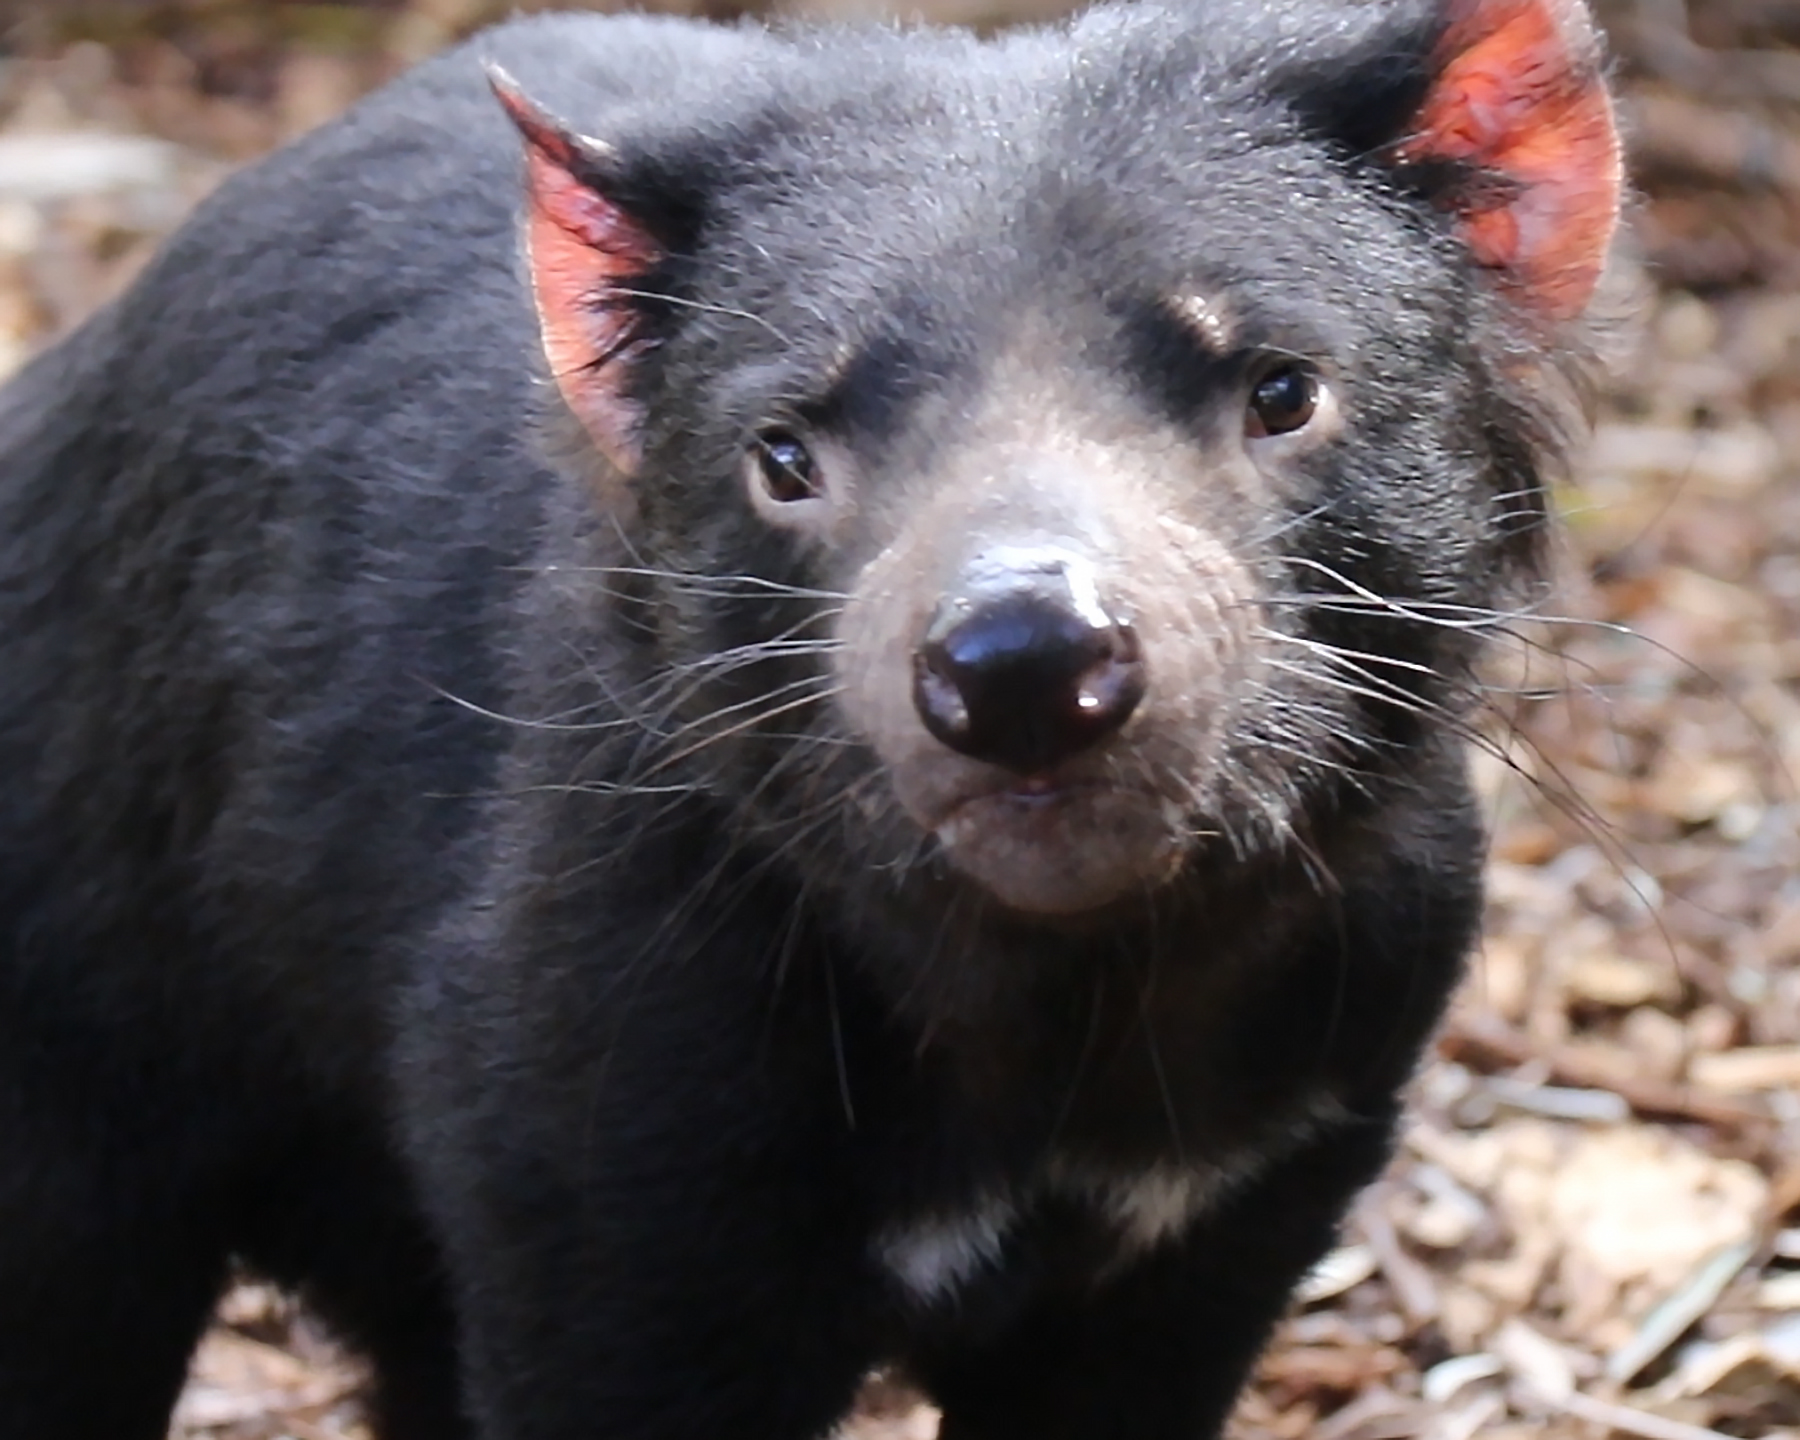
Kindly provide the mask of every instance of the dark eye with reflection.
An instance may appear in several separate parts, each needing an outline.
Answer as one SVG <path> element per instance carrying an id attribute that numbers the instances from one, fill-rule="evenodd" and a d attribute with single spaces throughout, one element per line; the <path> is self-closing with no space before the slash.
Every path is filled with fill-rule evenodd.
<path id="1" fill-rule="evenodd" d="M 1253 439 L 1287 434 L 1303 428 L 1314 416 L 1320 401 L 1320 381 L 1311 371 L 1298 364 L 1283 364 L 1266 372 L 1256 383 L 1251 393 L 1245 416 L 1245 435 Z"/>
<path id="2" fill-rule="evenodd" d="M 816 461 L 806 444 L 791 430 L 779 427 L 770 427 L 758 433 L 753 441 L 752 452 L 758 481 L 769 499 L 784 504 L 815 498 L 820 494 Z"/>

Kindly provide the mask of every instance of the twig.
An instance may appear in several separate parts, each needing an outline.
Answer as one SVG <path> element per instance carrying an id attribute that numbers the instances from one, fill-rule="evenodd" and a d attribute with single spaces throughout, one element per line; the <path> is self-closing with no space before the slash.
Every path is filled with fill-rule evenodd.
<path id="1" fill-rule="evenodd" d="M 1576 1391 L 1560 1398 L 1556 1403 L 1558 1407 L 1573 1417 L 1647 1440 L 1735 1440 L 1723 1432 L 1702 1426 L 1674 1420 L 1619 1403 L 1601 1400 Z"/>
<path id="2" fill-rule="evenodd" d="M 1758 1109 L 1697 1094 L 1688 1087 L 1648 1078 L 1620 1076 L 1565 1048 L 1539 1045 L 1495 1018 L 1469 1015 L 1453 1021 L 1440 1040 L 1439 1050 L 1449 1059 L 1478 1068 L 1521 1065 L 1534 1060 L 1543 1063 L 1560 1084 L 1607 1091 L 1620 1096 L 1639 1116 L 1701 1122 L 1735 1134 L 1768 1126 L 1770 1117 Z"/>

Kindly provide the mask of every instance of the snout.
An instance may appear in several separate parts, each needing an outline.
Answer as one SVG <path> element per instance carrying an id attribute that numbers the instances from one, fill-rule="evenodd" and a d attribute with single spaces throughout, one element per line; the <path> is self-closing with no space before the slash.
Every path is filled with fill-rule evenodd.
<path id="1" fill-rule="evenodd" d="M 1180 506 L 1203 486 L 1143 467 L 1123 470 L 1120 454 L 1071 441 L 1068 453 L 984 452 L 961 469 L 933 477 L 930 492 L 898 515 L 902 523 L 857 575 L 839 624 L 842 712 L 850 730 L 870 743 L 909 827 L 934 842 L 908 850 L 909 863 L 943 864 L 1015 912 L 1045 917 L 1082 915 L 1154 890 L 1180 869 L 1202 833 L 1240 693 L 1251 694 L 1243 663 L 1254 618 L 1255 579 L 1214 530 L 1191 522 Z"/>
<path id="2" fill-rule="evenodd" d="M 1121 728 L 1145 696 L 1148 680 L 1142 647 L 1129 619 L 1104 603 L 1091 566 L 1081 557 L 1058 549 L 1006 549 L 986 551 L 968 566 L 953 591 L 940 602 L 913 654 L 913 703 L 927 732 L 961 754 L 1028 777 L 1051 770 Z"/>

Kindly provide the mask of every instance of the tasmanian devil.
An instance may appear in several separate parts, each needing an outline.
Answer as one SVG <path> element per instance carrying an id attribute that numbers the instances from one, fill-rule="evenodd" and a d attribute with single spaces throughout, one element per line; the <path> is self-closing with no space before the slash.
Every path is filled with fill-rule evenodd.
<path id="1" fill-rule="evenodd" d="M 219 189 L 123 296 L 30 365 L 0 396 L 0 1435 L 28 1440 L 152 1440 L 230 1265 L 292 1285 L 373 1362 L 380 1433 L 409 1440 L 809 1440 L 836 1422 L 873 1365 L 912 1375 L 961 1440 L 1213 1434 L 1291 1290 L 1388 1152 L 1402 1089 L 1472 942 L 1482 841 L 1460 753 L 1480 635 L 1540 548 L 1546 480 L 1581 424 L 1584 374 L 1620 202 L 1618 149 L 1594 31 L 1575 0 L 1148 0 L 1008 37 L 563 16 L 512 22 L 433 62 Z"/>

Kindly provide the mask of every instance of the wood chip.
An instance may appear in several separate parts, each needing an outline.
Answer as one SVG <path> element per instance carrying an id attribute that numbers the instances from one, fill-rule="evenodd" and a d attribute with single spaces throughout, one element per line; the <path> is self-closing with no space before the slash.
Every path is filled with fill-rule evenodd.
<path id="1" fill-rule="evenodd" d="M 1758 1248 L 1755 1237 L 1727 1246 L 1703 1262 L 1685 1283 L 1647 1315 L 1630 1340 L 1607 1357 L 1606 1377 L 1615 1384 L 1627 1384 L 1670 1347 L 1709 1310 Z"/>
<path id="2" fill-rule="evenodd" d="M 1745 1047 L 1715 1054 L 1696 1056 L 1690 1063 L 1688 1073 L 1694 1084 L 1711 1091 L 1725 1093 L 1800 1089 L 1800 1044 L 1760 1047 Z"/>

